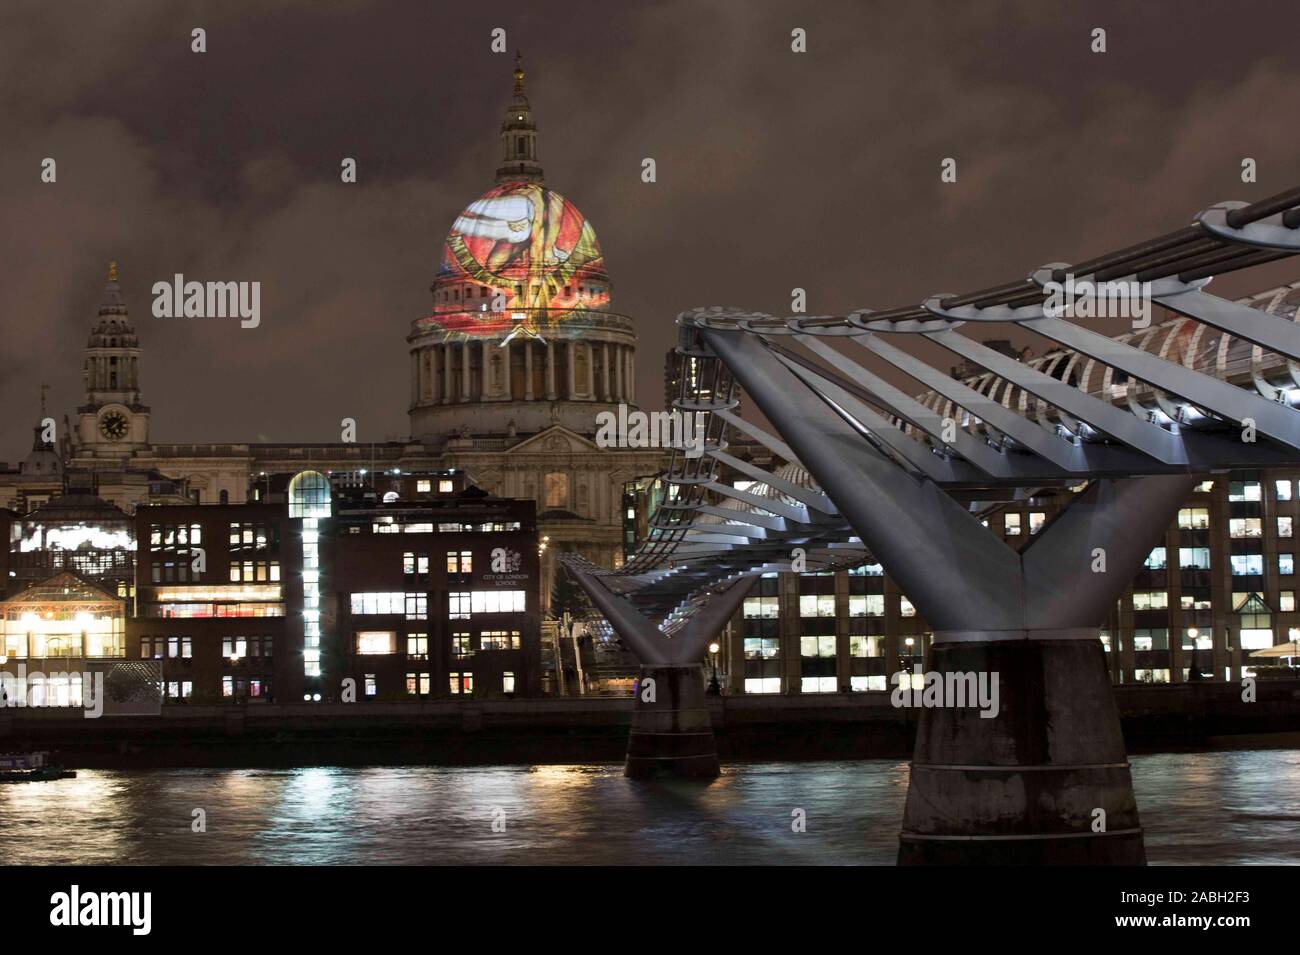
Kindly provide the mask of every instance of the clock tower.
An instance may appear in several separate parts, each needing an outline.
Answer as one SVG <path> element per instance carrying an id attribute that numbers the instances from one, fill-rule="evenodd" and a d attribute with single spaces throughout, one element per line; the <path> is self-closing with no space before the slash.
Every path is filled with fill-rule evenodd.
<path id="1" fill-rule="evenodd" d="M 139 379 L 140 348 L 136 332 L 130 321 L 117 279 L 117 262 L 109 265 L 108 282 L 98 312 L 98 319 L 88 339 L 83 370 L 86 392 L 85 402 L 78 410 L 78 444 L 80 452 L 109 457 L 128 454 L 147 446 L 150 408 L 142 403 Z"/>

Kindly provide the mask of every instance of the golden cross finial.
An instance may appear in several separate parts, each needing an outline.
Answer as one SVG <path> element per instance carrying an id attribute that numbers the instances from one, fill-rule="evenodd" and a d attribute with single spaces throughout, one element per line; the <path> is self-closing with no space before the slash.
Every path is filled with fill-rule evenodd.
<path id="1" fill-rule="evenodd" d="M 525 74 L 522 68 L 522 56 L 521 51 L 516 50 L 516 64 L 514 72 L 515 83 L 514 92 L 521 95 L 524 91 L 524 78 Z"/>
<path id="2" fill-rule="evenodd" d="M 118 282 L 118 266 L 116 261 L 111 261 L 109 264 L 109 268 L 108 277 L 110 282 Z"/>

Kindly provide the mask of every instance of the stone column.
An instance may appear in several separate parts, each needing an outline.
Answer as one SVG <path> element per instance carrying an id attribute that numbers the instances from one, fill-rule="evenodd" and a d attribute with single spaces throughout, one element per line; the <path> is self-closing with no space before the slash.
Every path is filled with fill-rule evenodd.
<path id="1" fill-rule="evenodd" d="M 411 393 L 410 400 L 412 405 L 416 404 L 422 396 L 422 392 L 420 385 L 422 358 L 422 352 L 412 352 L 411 357 Z"/>
<path id="2" fill-rule="evenodd" d="M 550 401 L 556 400 L 556 384 L 555 353 L 558 343 L 552 339 L 546 346 L 546 354 L 545 377 L 546 399 Z"/>
<path id="3" fill-rule="evenodd" d="M 602 360 L 602 384 L 600 397 L 602 401 L 609 401 L 611 397 L 610 388 L 611 383 L 609 366 L 611 351 L 609 343 L 604 341 L 601 348 Z"/>
<path id="4" fill-rule="evenodd" d="M 629 348 L 626 351 L 626 363 L 628 375 L 627 394 L 626 400 L 630 404 L 636 404 L 636 398 L 635 363 L 633 350 Z"/>
<path id="5" fill-rule="evenodd" d="M 443 398 L 443 403 L 451 403 L 453 399 L 454 380 L 453 373 L 453 358 L 451 345 L 444 343 L 438 347 L 441 349 L 444 369 L 442 384 Z"/>
<path id="6" fill-rule="evenodd" d="M 532 340 L 525 338 L 524 345 L 524 367 L 525 389 L 524 399 L 530 401 L 534 399 L 533 386 L 533 358 L 534 346 Z"/>
<path id="7" fill-rule="evenodd" d="M 461 374 L 461 401 L 466 402 L 470 401 L 471 391 L 470 373 L 471 359 L 471 341 L 467 338 L 461 348 L 462 363 Z"/>
<path id="8" fill-rule="evenodd" d="M 576 384 L 575 365 L 577 342 L 570 340 L 567 342 L 566 355 L 567 359 L 566 366 L 566 374 L 565 379 L 566 391 L 563 397 L 567 400 L 572 400 L 574 397 Z"/>
<path id="9" fill-rule="evenodd" d="M 503 391 L 506 399 L 509 400 L 513 397 L 512 392 L 512 355 L 513 345 L 509 342 L 505 342 L 500 348 L 503 353 L 502 364 L 504 375 L 504 380 Z"/>

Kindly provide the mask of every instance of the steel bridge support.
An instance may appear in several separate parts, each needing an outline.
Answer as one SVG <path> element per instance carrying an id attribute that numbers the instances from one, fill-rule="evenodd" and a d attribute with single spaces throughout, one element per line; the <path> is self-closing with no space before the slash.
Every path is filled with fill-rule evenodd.
<path id="1" fill-rule="evenodd" d="M 706 695 L 702 663 L 708 643 L 722 631 L 758 578 L 753 575 L 742 576 L 711 597 L 677 633 L 669 637 L 626 598 L 610 591 L 596 575 L 569 565 L 567 569 L 641 663 L 624 775 L 635 779 L 669 776 L 711 780 L 721 773 Z"/>
<path id="2" fill-rule="evenodd" d="M 797 377 L 755 334 L 706 328 L 700 334 L 736 377 L 875 556 L 932 626 L 935 638 L 925 668 L 949 685 L 983 677 L 996 705 L 979 707 L 942 693 L 934 706 L 922 692 L 895 701 L 921 706 L 898 857 L 900 864 L 1145 864 L 1145 851 L 1122 734 L 1099 637 L 1099 625 L 1169 524 L 1196 479 L 1185 475 L 1095 480 L 1019 553 L 993 534 L 934 482 L 904 469 L 876 446 L 863 422 Z"/>

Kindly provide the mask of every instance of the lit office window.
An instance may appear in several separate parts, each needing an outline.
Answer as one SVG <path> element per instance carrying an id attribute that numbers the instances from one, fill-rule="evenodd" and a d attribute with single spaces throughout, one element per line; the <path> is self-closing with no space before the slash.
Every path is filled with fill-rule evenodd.
<path id="1" fill-rule="evenodd" d="M 1230 481 L 1229 486 L 1229 494 L 1228 498 L 1230 502 L 1244 502 L 1248 501 L 1257 502 L 1261 500 L 1261 484 L 1256 481 Z"/>
<path id="2" fill-rule="evenodd" d="M 392 654 L 396 652 L 396 633 L 392 631 L 361 631 L 356 634 L 356 651 L 358 655 L 381 655 Z"/>

